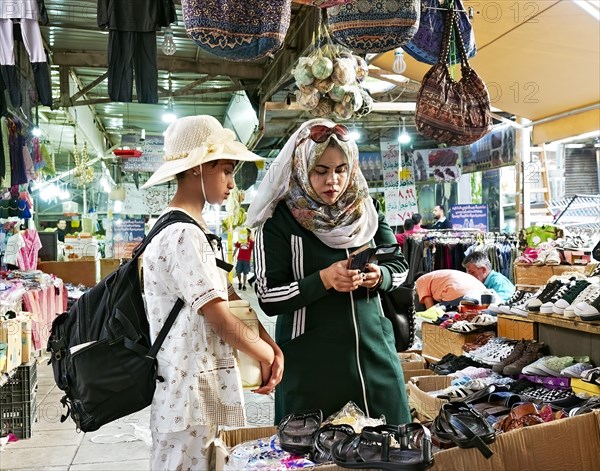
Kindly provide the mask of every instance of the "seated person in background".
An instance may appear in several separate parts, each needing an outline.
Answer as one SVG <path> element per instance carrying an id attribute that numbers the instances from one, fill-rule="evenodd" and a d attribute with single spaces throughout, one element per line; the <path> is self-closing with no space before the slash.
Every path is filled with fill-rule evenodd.
<path id="1" fill-rule="evenodd" d="M 421 223 L 422 217 L 419 213 L 414 213 L 411 218 L 414 222 L 414 230 L 415 232 L 422 231 L 425 229 L 421 227 Z"/>
<path id="2" fill-rule="evenodd" d="M 404 221 L 403 225 L 404 229 L 403 233 L 395 234 L 395 237 L 398 243 L 403 247 L 407 236 L 408 237 L 415 233 L 415 224 L 413 218 L 409 218 Z"/>
<path id="3" fill-rule="evenodd" d="M 483 283 L 473 276 L 458 270 L 446 269 L 442 269 L 431 272 L 415 275 L 415 291 L 419 302 L 428 309 L 438 303 L 450 304 L 459 300 L 469 294 L 480 294 L 486 290 L 486 288 Z M 420 311 L 418 304 L 415 301 L 415 310 Z"/>
<path id="4" fill-rule="evenodd" d="M 500 273 L 493 270 L 490 261 L 485 253 L 478 251 L 474 251 L 464 259 L 462 266 L 465 267 L 467 273 L 473 276 L 483 283 L 486 288 L 494 290 L 503 301 L 509 300 L 515 291 L 515 287 L 510 280 Z"/>
<path id="5" fill-rule="evenodd" d="M 452 229 L 452 224 L 450 220 L 445 217 L 445 209 L 440 205 L 436 205 L 433 210 L 434 222 L 431 227 L 432 230 L 448 229 Z"/>

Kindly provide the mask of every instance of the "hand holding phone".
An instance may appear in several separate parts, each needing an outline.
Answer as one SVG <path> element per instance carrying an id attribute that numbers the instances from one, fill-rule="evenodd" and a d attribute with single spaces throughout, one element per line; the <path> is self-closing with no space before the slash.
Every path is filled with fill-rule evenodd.
<path id="1" fill-rule="evenodd" d="M 400 247 L 399 244 L 387 244 L 374 247 L 365 246 L 350 254 L 348 269 L 356 269 L 365 272 L 367 264 L 394 259 L 397 255 L 398 251 Z"/>

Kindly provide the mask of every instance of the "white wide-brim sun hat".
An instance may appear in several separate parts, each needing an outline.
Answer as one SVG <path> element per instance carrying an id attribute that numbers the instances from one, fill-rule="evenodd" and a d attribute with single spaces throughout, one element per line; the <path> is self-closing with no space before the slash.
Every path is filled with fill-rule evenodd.
<path id="1" fill-rule="evenodd" d="M 235 140 L 235 133 L 231 130 L 223 127 L 216 118 L 206 115 L 179 118 L 171 123 L 164 134 L 164 163 L 159 167 L 141 188 L 146 188 L 167 182 L 175 178 L 177 174 L 208 162 L 219 160 L 250 161 L 263 161 L 264 159 L 250 151 L 240 142 Z"/>

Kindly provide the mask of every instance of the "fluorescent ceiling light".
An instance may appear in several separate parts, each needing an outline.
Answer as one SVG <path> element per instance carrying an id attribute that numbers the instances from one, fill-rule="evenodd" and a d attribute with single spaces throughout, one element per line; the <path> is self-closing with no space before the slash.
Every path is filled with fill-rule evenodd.
<path id="1" fill-rule="evenodd" d="M 573 2 L 597 20 L 600 21 L 600 1 L 588 0 L 573 0 Z"/>
<path id="2" fill-rule="evenodd" d="M 568 148 L 576 149 L 583 148 L 585 147 L 585 144 L 579 143 L 569 143 L 571 144 L 567 144 L 563 147 Z"/>
<path id="3" fill-rule="evenodd" d="M 358 130 L 354 129 L 352 129 L 349 134 L 350 139 L 351 139 L 357 142 L 360 141 L 361 137 L 362 137 L 361 134 Z"/>

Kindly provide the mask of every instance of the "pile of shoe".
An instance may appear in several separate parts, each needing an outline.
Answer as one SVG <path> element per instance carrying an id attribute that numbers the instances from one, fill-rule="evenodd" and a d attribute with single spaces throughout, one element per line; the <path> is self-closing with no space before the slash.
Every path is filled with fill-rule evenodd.
<path id="1" fill-rule="evenodd" d="M 509 356 L 515 347 L 516 341 L 501 337 L 496 337 L 488 341 L 485 345 L 478 349 L 464 354 L 475 361 L 483 364 L 493 366 L 504 360 L 505 358 Z"/>
<path id="2" fill-rule="evenodd" d="M 587 278 L 581 275 L 574 275 L 569 278 L 557 277 L 552 277 L 547 284 L 534 293 L 518 289 L 509 300 L 503 303 L 490 305 L 489 309 L 493 312 L 527 317 L 529 313 L 552 315 L 560 315 L 567 318 L 579 317 L 585 321 L 600 320 L 600 285 L 597 278 Z"/>
<path id="3" fill-rule="evenodd" d="M 450 353 L 442 357 L 438 363 L 430 365 L 430 367 L 437 375 L 449 375 L 470 366 L 479 367 L 483 366 L 482 364 L 464 355 L 458 356 Z"/>
<path id="4" fill-rule="evenodd" d="M 544 343 L 531 340 L 520 340 L 513 345 L 512 351 L 500 361 L 493 365 L 492 370 L 497 373 L 501 373 L 507 376 L 515 376 L 521 373 L 523 368 L 542 357 L 542 352 L 546 351 L 547 349 Z"/>

